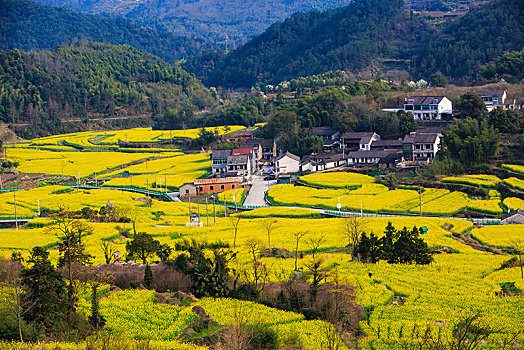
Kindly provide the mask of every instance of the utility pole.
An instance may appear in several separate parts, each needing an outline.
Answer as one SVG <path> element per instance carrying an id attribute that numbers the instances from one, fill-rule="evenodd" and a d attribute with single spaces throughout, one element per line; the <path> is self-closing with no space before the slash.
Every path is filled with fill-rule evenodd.
<path id="1" fill-rule="evenodd" d="M 95 187 L 98 187 L 97 177 L 97 173 L 95 171 Z"/>
<path id="2" fill-rule="evenodd" d="M 14 206 L 15 216 L 15 220 L 16 230 L 18 230 L 19 229 L 17 213 L 16 195 L 16 191 L 13 192 L 14 196 Z"/>
<path id="3" fill-rule="evenodd" d="M 164 174 L 165 176 L 164 180 L 165 184 L 165 193 L 168 193 L 167 184 L 167 173 Z"/>
<path id="4" fill-rule="evenodd" d="M 79 189 L 80 181 L 79 176 L 79 172 L 78 170 L 76 171 L 77 175 L 77 193 L 79 193 Z"/>
<path id="5" fill-rule="evenodd" d="M 192 215 L 191 210 L 191 194 L 189 194 L 188 197 L 189 213 L 190 220 L 191 222 L 191 213 Z"/>
<path id="6" fill-rule="evenodd" d="M 146 178 L 146 184 L 147 200 L 149 206 L 149 191 L 148 182 L 148 178 Z"/>
<path id="7" fill-rule="evenodd" d="M 40 209 L 40 202 L 38 198 L 37 202 L 38 212 L 38 213 L 39 218 L 41 214 Z"/>

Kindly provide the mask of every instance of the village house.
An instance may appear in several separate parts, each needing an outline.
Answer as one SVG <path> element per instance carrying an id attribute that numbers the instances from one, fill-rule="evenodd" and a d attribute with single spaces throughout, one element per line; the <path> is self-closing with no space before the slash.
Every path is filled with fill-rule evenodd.
<path id="1" fill-rule="evenodd" d="M 501 223 L 504 224 L 524 224 L 524 210 L 522 209 L 516 209 L 509 213 L 503 216 L 502 215 Z"/>
<path id="2" fill-rule="evenodd" d="M 476 94 L 480 95 L 485 104 L 488 111 L 488 112 L 496 108 L 505 106 L 504 105 L 507 97 L 506 91 L 504 90 L 495 90 L 491 91 L 476 91 Z"/>
<path id="3" fill-rule="evenodd" d="M 218 193 L 233 189 L 242 188 L 243 177 L 226 177 L 224 178 L 195 179 L 193 183 L 185 183 L 179 187 L 180 197 L 194 196 L 199 195 L 210 193 Z"/>
<path id="4" fill-rule="evenodd" d="M 252 127 L 254 128 L 247 128 L 239 130 L 234 131 L 226 134 L 223 137 L 226 142 L 245 141 L 251 140 L 253 139 L 255 134 L 258 130 L 260 128 L 256 127 Z"/>
<path id="5" fill-rule="evenodd" d="M 243 176 L 249 178 L 252 170 L 251 165 L 251 161 L 249 156 L 245 154 L 241 154 L 237 155 L 231 155 L 227 157 L 227 176 Z"/>
<path id="6" fill-rule="evenodd" d="M 212 153 L 212 174 L 216 176 L 250 176 L 256 167 L 256 160 L 254 154 L 254 150 L 251 148 L 237 148 L 239 149 L 227 150 L 214 150 Z"/>
<path id="7" fill-rule="evenodd" d="M 323 141 L 324 147 L 328 149 L 331 148 L 338 146 L 339 142 L 339 133 L 337 130 L 330 126 L 326 126 L 324 127 L 313 127 L 312 129 L 312 133 L 316 136 L 321 137 Z"/>
<path id="8" fill-rule="evenodd" d="M 314 172 L 326 170 L 345 165 L 346 163 L 343 154 L 321 152 L 317 154 L 306 155 L 302 157 L 301 167 L 301 171 L 309 171 Z"/>
<path id="9" fill-rule="evenodd" d="M 269 162 L 277 156 L 277 150 L 276 143 L 274 139 L 255 139 L 244 142 L 239 148 L 250 148 L 254 150 L 255 159 L 257 159 L 260 163 Z"/>
<path id="10" fill-rule="evenodd" d="M 438 133 L 426 133 L 422 131 L 417 131 L 405 136 L 403 143 L 403 155 L 405 160 L 417 162 L 423 164 L 427 164 L 433 160 L 440 149 L 442 134 Z"/>
<path id="11" fill-rule="evenodd" d="M 401 139 L 397 139 L 399 140 L 379 140 L 371 143 L 371 150 L 397 150 L 401 151 L 402 149 L 403 140 Z"/>
<path id="12" fill-rule="evenodd" d="M 364 150 L 370 150 L 372 142 L 378 141 L 381 139 L 379 135 L 373 132 L 347 132 L 342 135 L 341 140 L 341 145 L 344 149 L 349 151 Z"/>
<path id="13" fill-rule="evenodd" d="M 280 174 L 296 173 L 300 171 L 300 157 L 289 152 L 287 152 L 279 156 L 274 159 L 275 173 Z"/>
<path id="14" fill-rule="evenodd" d="M 232 150 L 214 150 L 211 157 L 212 161 L 212 174 L 215 175 L 225 175 L 227 171 L 227 157 L 231 155 Z"/>
<path id="15" fill-rule="evenodd" d="M 391 150 L 361 150 L 349 152 L 347 156 L 347 164 L 352 166 L 365 165 L 378 165 L 383 168 L 395 166 L 396 163 L 402 159 L 402 151 L 393 149 Z"/>
<path id="16" fill-rule="evenodd" d="M 452 116 L 452 102 L 444 96 L 414 96 L 405 99 L 403 110 L 406 112 L 411 112 L 416 121 L 435 120 L 441 120 L 443 116 Z"/>

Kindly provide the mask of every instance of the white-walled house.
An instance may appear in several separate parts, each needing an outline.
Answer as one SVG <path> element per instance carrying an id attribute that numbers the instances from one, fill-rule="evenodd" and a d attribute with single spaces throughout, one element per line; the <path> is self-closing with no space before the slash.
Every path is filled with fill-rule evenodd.
<path id="1" fill-rule="evenodd" d="M 492 91 L 477 91 L 476 94 L 480 95 L 482 98 L 485 104 L 488 111 L 490 111 L 498 107 L 503 107 L 507 97 L 506 91 L 504 90 L 494 90 Z"/>
<path id="2" fill-rule="evenodd" d="M 441 120 L 443 115 L 452 115 L 452 102 L 444 96 L 413 96 L 405 99 L 404 108 L 404 112 L 411 112 L 415 120 L 419 121 L 428 120 Z"/>
<path id="3" fill-rule="evenodd" d="M 275 172 L 280 174 L 295 173 L 300 172 L 300 157 L 289 152 L 287 152 L 274 159 L 275 168 Z"/>

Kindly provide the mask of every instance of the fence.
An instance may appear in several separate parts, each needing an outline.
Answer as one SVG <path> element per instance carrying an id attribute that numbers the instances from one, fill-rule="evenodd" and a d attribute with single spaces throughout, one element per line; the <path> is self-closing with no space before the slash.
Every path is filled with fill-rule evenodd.
<path id="1" fill-rule="evenodd" d="M 388 214 L 357 212 L 348 212 L 328 210 L 322 210 L 322 214 L 326 215 L 338 217 L 349 217 L 353 216 L 372 217 L 419 217 L 418 215 L 396 214 Z M 446 219 L 455 219 L 471 221 L 473 224 L 488 225 L 501 225 L 501 220 L 492 218 L 488 219 L 480 218 L 466 218 L 452 217 L 430 216 L 426 215 L 422 217 L 432 217 Z"/>

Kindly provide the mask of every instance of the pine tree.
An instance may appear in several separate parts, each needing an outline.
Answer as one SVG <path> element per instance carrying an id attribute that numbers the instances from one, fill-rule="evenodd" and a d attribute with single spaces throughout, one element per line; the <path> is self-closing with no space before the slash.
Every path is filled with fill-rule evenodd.
<path id="1" fill-rule="evenodd" d="M 147 265 L 146 265 L 144 277 L 144 284 L 147 289 L 151 289 L 153 285 L 153 281 L 154 279 L 152 270 L 149 264 Z"/>
<path id="2" fill-rule="evenodd" d="M 67 299 L 66 284 L 61 274 L 53 267 L 48 258 L 49 254 L 46 250 L 41 247 L 35 247 L 32 251 L 28 263 L 33 265 L 22 271 L 22 285 L 25 292 L 22 296 L 22 305 L 31 305 L 33 306 L 24 313 L 24 319 L 28 322 L 33 323 L 47 334 L 54 332 L 58 332 L 65 327 L 64 321 L 67 310 Z"/>
<path id="3" fill-rule="evenodd" d="M 97 292 L 97 285 L 96 283 L 92 285 L 92 298 L 91 303 L 92 305 L 91 314 L 88 318 L 88 322 L 97 330 L 98 330 L 104 327 L 106 322 L 105 318 L 99 313 L 99 304 Z"/>

